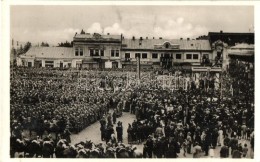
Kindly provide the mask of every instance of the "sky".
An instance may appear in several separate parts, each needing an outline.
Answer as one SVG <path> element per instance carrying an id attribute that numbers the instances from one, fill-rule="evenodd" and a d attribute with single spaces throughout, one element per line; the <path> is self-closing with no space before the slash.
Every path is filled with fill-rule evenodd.
<path id="1" fill-rule="evenodd" d="M 52 45 L 57 45 L 59 42 L 72 41 L 76 32 L 79 33 L 82 29 L 86 32 L 91 33 L 97 32 L 103 34 L 123 34 L 125 38 L 140 37 L 158 38 L 161 37 L 168 39 L 191 38 L 196 38 L 201 35 L 206 35 L 210 32 L 218 32 L 221 30 L 224 32 L 246 32 L 253 31 L 254 23 L 254 6 L 165 6 L 120 6 L 116 5 L 92 6 L 88 5 L 82 6 L 55 6 L 47 5 L 35 6 L 29 5 L 31 6 L 22 5 L 24 6 L 11 6 L 10 13 L 10 26 L 11 38 L 16 41 L 25 42 L 29 41 L 33 43 L 46 42 Z"/>

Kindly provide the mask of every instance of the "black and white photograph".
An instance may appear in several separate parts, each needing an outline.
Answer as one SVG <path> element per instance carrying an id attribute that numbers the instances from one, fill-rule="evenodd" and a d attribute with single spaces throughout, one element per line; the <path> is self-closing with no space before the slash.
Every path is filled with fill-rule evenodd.
<path id="1" fill-rule="evenodd" d="M 27 158 L 140 158 L 167 159 L 176 158 L 180 159 L 207 158 L 254 159 L 255 134 L 255 30 L 254 13 L 255 9 L 253 5 L 150 5 L 145 5 L 10 5 L 10 47 L 8 55 L 10 59 L 10 112 L 10 120 L 4 123 L 10 125 L 9 140 L 9 159 Z"/>

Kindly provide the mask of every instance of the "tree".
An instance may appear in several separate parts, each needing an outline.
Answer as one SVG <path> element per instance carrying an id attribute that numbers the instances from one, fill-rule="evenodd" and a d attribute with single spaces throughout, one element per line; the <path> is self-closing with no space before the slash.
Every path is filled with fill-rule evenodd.
<path id="1" fill-rule="evenodd" d="M 21 53 L 26 53 L 31 47 L 31 45 L 32 47 L 31 42 L 27 42 L 24 47 L 22 51 L 24 51 Z"/>
<path id="2" fill-rule="evenodd" d="M 73 42 L 69 43 L 71 42 L 65 41 L 67 42 L 62 43 L 64 42 L 58 43 L 58 47 L 72 47 L 73 46 Z"/>
<path id="3" fill-rule="evenodd" d="M 41 43 L 41 47 L 49 47 L 49 44 L 46 42 L 47 43 L 43 42 Z"/>
<path id="4" fill-rule="evenodd" d="M 17 52 L 17 55 L 23 54 L 24 49 L 21 43 L 19 50 L 18 48 L 16 52 Z"/>

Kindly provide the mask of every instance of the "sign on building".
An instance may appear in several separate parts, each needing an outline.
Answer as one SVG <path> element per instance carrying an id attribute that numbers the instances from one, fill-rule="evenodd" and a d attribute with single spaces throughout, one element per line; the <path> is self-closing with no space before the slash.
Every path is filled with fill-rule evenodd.
<path id="1" fill-rule="evenodd" d="M 110 61 L 106 61 L 105 64 L 105 68 L 112 68 L 112 62 Z"/>

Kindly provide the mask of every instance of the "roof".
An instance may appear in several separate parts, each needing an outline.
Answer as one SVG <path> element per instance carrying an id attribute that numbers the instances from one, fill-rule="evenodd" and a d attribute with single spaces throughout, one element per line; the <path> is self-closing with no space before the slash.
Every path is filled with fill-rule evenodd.
<path id="1" fill-rule="evenodd" d="M 238 44 L 232 47 L 228 50 L 228 54 L 230 55 L 237 56 L 253 56 L 254 54 L 254 45 L 250 44 L 242 43 L 240 44 Z"/>
<path id="2" fill-rule="evenodd" d="M 192 40 L 168 39 L 145 39 L 141 40 L 137 39 L 133 40 L 134 39 L 123 39 L 122 41 L 123 47 L 121 48 L 126 49 L 155 49 L 155 46 L 158 45 L 162 45 L 167 42 L 168 42 L 172 45 L 178 46 L 179 44 L 179 49 L 182 50 L 211 50 L 211 48 L 210 44 L 208 40 Z M 141 45 L 139 44 L 141 41 Z"/>
<path id="3" fill-rule="evenodd" d="M 75 41 L 121 41 L 121 35 L 103 35 L 96 33 L 92 34 L 86 33 L 88 34 L 76 34 L 73 39 Z"/>
<path id="4" fill-rule="evenodd" d="M 71 58 L 73 55 L 73 48 L 65 47 L 31 47 L 25 54 L 20 57 L 28 57 L 45 58 Z"/>
<path id="5" fill-rule="evenodd" d="M 208 32 L 209 40 L 211 44 L 219 40 L 220 40 L 226 43 L 230 46 L 234 46 L 237 43 L 243 43 L 254 44 L 254 33 L 238 33 L 222 32 Z"/>
<path id="6" fill-rule="evenodd" d="M 245 49 L 249 49 L 254 50 L 254 44 L 250 44 L 242 43 L 241 44 L 237 44 L 234 46 L 230 48 L 233 49 L 241 49 L 241 50 Z"/>

